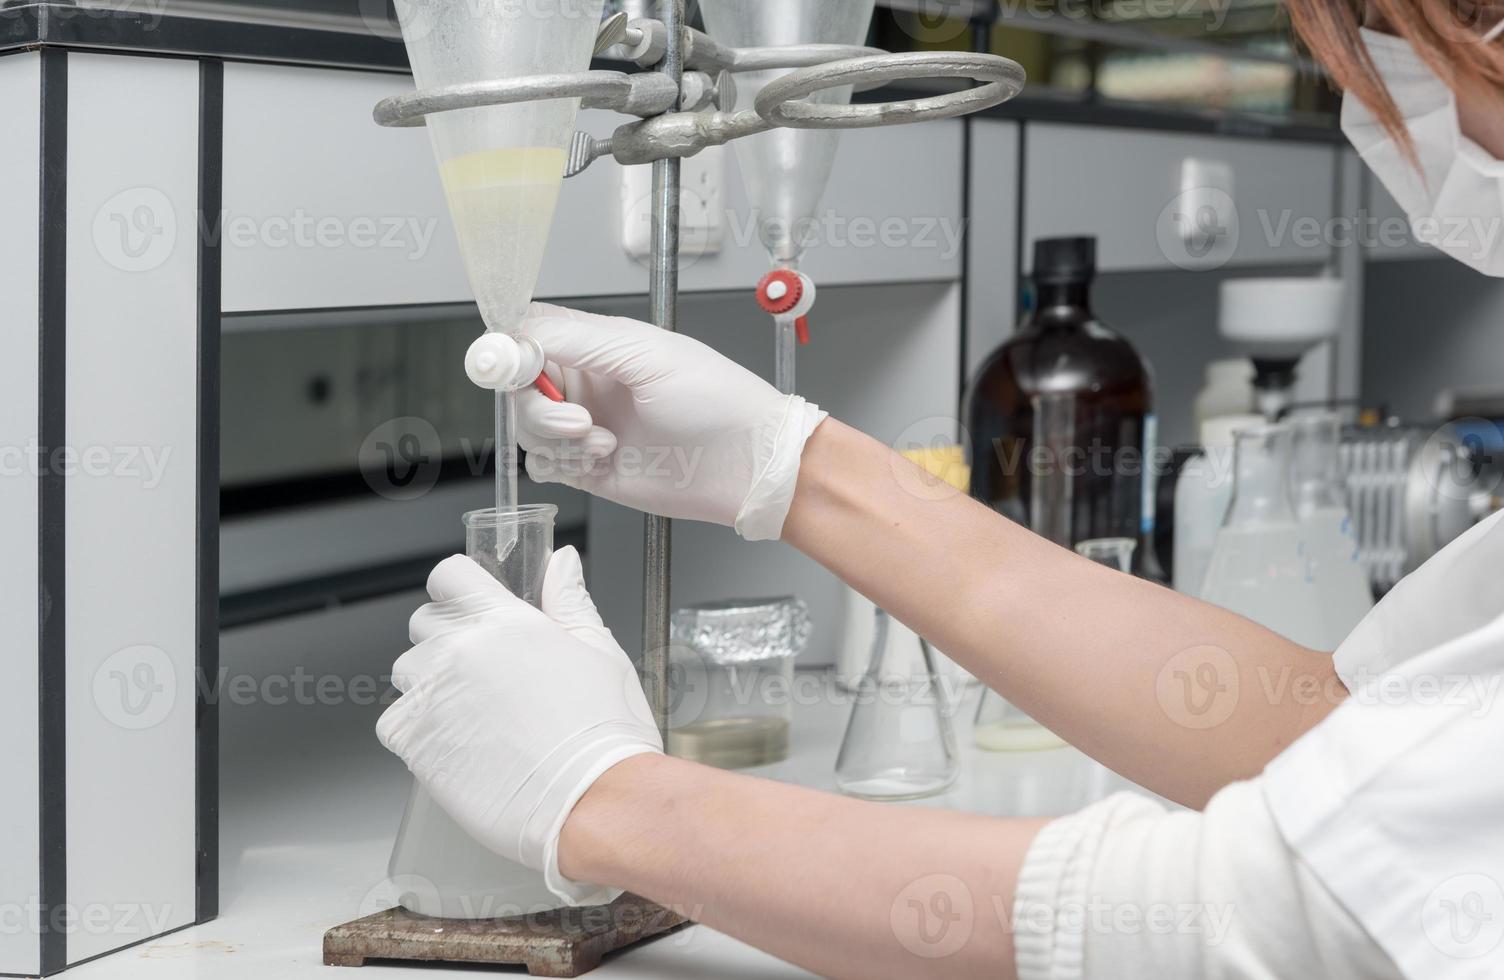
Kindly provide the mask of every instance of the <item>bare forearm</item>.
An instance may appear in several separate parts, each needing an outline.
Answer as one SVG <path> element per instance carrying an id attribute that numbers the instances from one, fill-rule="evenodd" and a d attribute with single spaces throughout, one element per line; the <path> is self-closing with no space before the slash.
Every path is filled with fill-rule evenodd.
<path id="1" fill-rule="evenodd" d="M 1104 568 L 1045 541 L 961 494 L 939 494 L 920 472 L 886 447 L 833 420 L 822 426 L 807 444 L 796 496 L 783 537 L 919 632 L 1021 708 L 1104 764 L 1167 797 L 1197 807 L 1230 782 L 1257 774 L 1274 756 L 1328 713 L 1346 695 L 1327 656 L 1310 651 L 1232 613 Z"/>
<path id="2" fill-rule="evenodd" d="M 612 769 L 591 788 L 566 823 L 560 843 L 560 868 L 566 876 L 628 889 L 823 976 L 860 978 L 957 977 L 1011 978 L 1015 975 L 1010 920 L 1019 866 L 1042 822 L 1001 820 L 938 810 L 866 803 L 657 756 L 639 756 Z M 958 910 L 963 902 L 972 903 L 966 936 L 938 937 L 942 912 Z M 957 945 L 942 958 L 932 957 L 944 943 Z M 919 934 L 920 914 L 930 916 Z"/>

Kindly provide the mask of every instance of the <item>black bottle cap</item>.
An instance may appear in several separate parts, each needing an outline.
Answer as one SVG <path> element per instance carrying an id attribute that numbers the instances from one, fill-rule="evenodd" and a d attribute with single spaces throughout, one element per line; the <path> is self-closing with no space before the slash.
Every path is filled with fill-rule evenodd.
<path id="1" fill-rule="evenodd" d="M 1035 241 L 1033 280 L 1040 285 L 1075 283 L 1089 281 L 1094 277 L 1096 269 L 1096 238 L 1088 236 L 1042 239 Z"/>

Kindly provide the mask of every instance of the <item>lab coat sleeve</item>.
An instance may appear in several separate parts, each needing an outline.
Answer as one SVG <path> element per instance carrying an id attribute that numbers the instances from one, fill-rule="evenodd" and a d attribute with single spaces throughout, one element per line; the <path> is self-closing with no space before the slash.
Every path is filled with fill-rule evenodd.
<path id="1" fill-rule="evenodd" d="M 1046 826 L 1032 846 L 1018 880 L 1013 924 L 1019 980 L 1374 980 L 1398 979 L 1401 975 L 1363 929 L 1326 890 L 1281 838 L 1257 782 L 1231 785 L 1216 796 L 1203 813 L 1173 812 L 1136 794 L 1121 794 Z"/>

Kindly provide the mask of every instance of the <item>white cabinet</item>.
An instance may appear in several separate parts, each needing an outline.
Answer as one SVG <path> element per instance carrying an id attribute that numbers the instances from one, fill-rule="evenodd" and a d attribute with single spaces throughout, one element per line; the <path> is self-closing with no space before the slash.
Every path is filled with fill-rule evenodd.
<path id="1" fill-rule="evenodd" d="M 1026 254 L 1020 257 L 1026 272 L 1032 260 L 1026 244 L 1043 237 L 1094 234 L 1099 238 L 1099 261 L 1102 272 L 1176 268 L 1205 270 L 1233 266 L 1320 264 L 1331 258 L 1335 210 L 1337 147 L 1317 144 L 1051 124 L 1030 124 L 1026 129 L 1024 211 Z"/>

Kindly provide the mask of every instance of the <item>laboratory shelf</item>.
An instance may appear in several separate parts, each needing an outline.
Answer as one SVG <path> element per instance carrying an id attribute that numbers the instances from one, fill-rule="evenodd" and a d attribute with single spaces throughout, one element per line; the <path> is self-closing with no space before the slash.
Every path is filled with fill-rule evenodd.
<path id="1" fill-rule="evenodd" d="M 321 965 L 321 936 L 330 927 L 385 907 L 384 869 L 410 780 L 404 768 L 380 747 L 370 727 L 375 710 L 283 709 L 271 725 L 272 707 L 226 708 L 221 915 L 218 919 L 80 966 L 68 974 L 77 980 L 249 980 L 347 977 L 351 980 L 433 980 L 443 970 L 377 964 L 346 973 Z M 972 688 L 956 713 L 964 769 L 956 787 L 943 797 L 912 803 L 1004 815 L 1044 815 L 1068 812 L 1130 785 L 1072 749 L 1020 754 L 983 753 L 970 747 L 969 720 L 980 692 Z M 591 976 L 609 980 L 705 976 L 744 980 L 807 976 L 802 971 L 706 927 L 695 926 L 613 957 Z M 800 706 L 795 715 L 793 756 L 784 763 L 754 771 L 757 775 L 828 789 L 850 702 L 822 671 L 799 674 Z M 275 645 L 286 634 L 276 624 L 226 638 L 227 657 L 233 664 L 239 646 Z M 399 621 L 412 607 L 412 596 L 402 596 L 362 613 Z M 497 968 L 503 976 L 521 973 L 515 968 Z"/>

